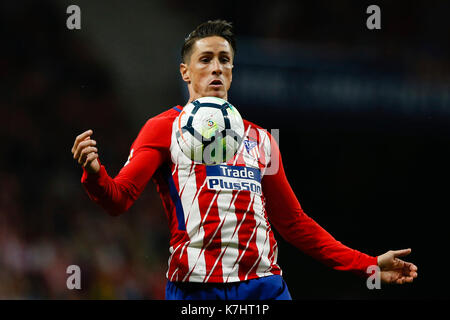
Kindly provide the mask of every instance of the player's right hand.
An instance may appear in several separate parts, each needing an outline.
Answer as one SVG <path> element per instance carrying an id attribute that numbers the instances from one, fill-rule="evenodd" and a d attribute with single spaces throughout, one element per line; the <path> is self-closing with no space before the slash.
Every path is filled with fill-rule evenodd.
<path id="1" fill-rule="evenodd" d="M 73 155 L 73 158 L 77 160 L 80 165 L 85 168 L 88 173 L 98 173 L 100 169 L 100 165 L 98 161 L 98 151 L 96 147 L 96 141 L 91 139 L 91 135 L 93 134 L 93 130 L 87 130 L 81 134 L 76 137 L 74 144 L 71 151 Z"/>

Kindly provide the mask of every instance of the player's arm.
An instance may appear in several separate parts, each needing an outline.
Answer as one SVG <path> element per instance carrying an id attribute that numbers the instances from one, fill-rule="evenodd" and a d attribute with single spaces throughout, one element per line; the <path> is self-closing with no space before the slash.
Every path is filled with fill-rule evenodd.
<path id="1" fill-rule="evenodd" d="M 277 145 L 275 141 L 271 138 L 271 155 L 272 159 L 278 160 L 278 170 L 275 174 L 269 175 L 265 175 L 263 179 L 263 190 L 266 200 L 266 208 L 270 222 L 271 222 L 284 239 L 298 248 L 305 253 L 333 268 L 337 270 L 347 270 L 362 275 L 366 275 L 366 270 L 369 265 L 377 265 L 377 258 L 365 254 L 344 245 L 333 237 L 323 228 L 304 212 L 286 177 L 280 153 Z"/>
<path id="2" fill-rule="evenodd" d="M 266 208 L 269 219 L 285 240 L 289 242 L 307 254 L 337 270 L 347 270 L 363 276 L 367 276 L 367 268 L 371 265 L 378 265 L 381 270 L 381 280 L 386 283 L 393 283 L 402 284 L 406 282 L 411 282 L 418 276 L 416 265 L 398 258 L 409 254 L 412 249 L 396 250 L 391 250 L 377 257 L 373 257 L 348 247 L 335 239 L 325 230 L 304 212 L 286 177 L 279 149 L 275 141 L 271 138 L 271 157 L 278 160 L 278 171 L 273 175 L 266 175 L 263 179 L 263 191 L 266 198 Z"/>
<path id="3" fill-rule="evenodd" d="M 73 156 L 83 168 L 83 173 L 81 181 L 90 198 L 101 206 L 111 215 L 118 215 L 126 211 L 134 202 L 139 196 L 144 189 L 150 179 L 158 168 L 165 160 L 167 156 L 167 140 L 171 136 L 166 134 L 167 129 L 163 122 L 149 120 L 141 130 L 138 136 L 132 146 L 129 159 L 126 164 L 114 178 L 110 177 L 107 172 L 105 167 L 99 162 L 98 150 L 96 146 L 96 141 L 91 138 L 93 131 L 89 130 L 83 133 L 76 138 L 72 150 Z"/>

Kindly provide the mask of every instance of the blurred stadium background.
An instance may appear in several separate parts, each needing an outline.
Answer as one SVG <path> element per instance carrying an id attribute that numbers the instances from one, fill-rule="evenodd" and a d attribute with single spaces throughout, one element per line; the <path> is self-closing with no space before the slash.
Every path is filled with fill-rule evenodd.
<path id="1" fill-rule="evenodd" d="M 294 299 L 407 299 L 450 298 L 446 273 L 449 237 L 448 175 L 450 131 L 450 46 L 449 1 L 378 1 L 373 3 L 357 1 L 230 1 L 219 4 L 209 1 L 37 1 L 1 1 L 0 100 L 0 135 L 2 143 L 0 161 L 0 299 L 163 299 L 168 251 L 168 228 L 160 200 L 152 183 L 128 213 L 113 219 L 89 200 L 80 183 L 81 171 L 70 152 L 75 136 L 87 129 L 93 129 L 102 160 L 111 176 L 115 175 L 126 161 L 130 145 L 147 119 L 172 106 L 186 103 L 186 92 L 178 72 L 179 54 L 183 38 L 198 24 L 209 19 L 223 18 L 234 22 L 238 45 L 230 101 L 237 106 L 244 117 L 269 129 L 280 128 L 280 146 L 288 177 L 305 211 L 343 243 L 372 255 L 378 255 L 390 249 L 414 248 L 409 259 L 419 266 L 419 277 L 413 285 L 383 287 L 379 290 L 368 291 L 364 281 L 350 274 L 331 270 L 301 253 L 276 234 L 280 246 L 279 261 Z M 370 31 L 365 27 L 368 4 L 379 4 L 382 14 L 382 30 Z M 82 290 L 66 289 L 66 267 L 73 264 L 81 267 Z M 66 9 L 71 3 L 81 7 L 81 30 L 68 30 Z"/>

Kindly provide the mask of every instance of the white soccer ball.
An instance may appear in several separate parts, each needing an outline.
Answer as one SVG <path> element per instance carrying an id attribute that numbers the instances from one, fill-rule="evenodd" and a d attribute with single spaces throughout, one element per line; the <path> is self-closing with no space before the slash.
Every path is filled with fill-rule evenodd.
<path id="1" fill-rule="evenodd" d="M 182 111 L 176 120 L 176 136 L 178 144 L 185 155 L 195 162 L 212 165 L 226 162 L 234 157 L 240 146 L 244 135 L 244 124 L 241 115 L 235 107 L 225 100 L 215 97 L 202 97 L 188 104 Z"/>

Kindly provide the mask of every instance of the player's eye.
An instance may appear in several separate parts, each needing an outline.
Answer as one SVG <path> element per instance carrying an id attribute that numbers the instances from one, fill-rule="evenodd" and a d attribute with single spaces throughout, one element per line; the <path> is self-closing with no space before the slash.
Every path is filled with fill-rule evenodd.
<path id="1" fill-rule="evenodd" d="M 226 63 L 230 62 L 230 59 L 227 57 L 222 57 L 221 60 L 222 63 Z"/>
<path id="2" fill-rule="evenodd" d="M 204 63 L 208 63 L 211 59 L 208 57 L 203 57 L 199 60 Z"/>

